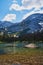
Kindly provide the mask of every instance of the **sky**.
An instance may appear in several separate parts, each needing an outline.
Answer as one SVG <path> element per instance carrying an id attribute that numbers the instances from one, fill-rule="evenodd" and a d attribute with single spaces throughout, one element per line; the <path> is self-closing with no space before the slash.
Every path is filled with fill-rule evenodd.
<path id="1" fill-rule="evenodd" d="M 43 13 L 43 0 L 0 0 L 0 21 L 4 21 L 8 22 L 8 21 L 13 23 L 17 23 L 20 22 L 32 14 L 37 13 Z"/>

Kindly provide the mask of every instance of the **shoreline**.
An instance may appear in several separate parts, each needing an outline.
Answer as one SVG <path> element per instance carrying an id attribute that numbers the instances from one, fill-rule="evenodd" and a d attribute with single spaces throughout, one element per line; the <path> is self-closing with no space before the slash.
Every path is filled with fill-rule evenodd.
<path id="1" fill-rule="evenodd" d="M 38 50 L 34 51 L 30 51 L 26 50 L 28 51 L 23 52 L 25 51 L 15 53 L 9 54 L 0 55 L 0 65 L 16 65 L 14 64 L 19 65 L 43 65 L 43 51 L 36 51 Z"/>

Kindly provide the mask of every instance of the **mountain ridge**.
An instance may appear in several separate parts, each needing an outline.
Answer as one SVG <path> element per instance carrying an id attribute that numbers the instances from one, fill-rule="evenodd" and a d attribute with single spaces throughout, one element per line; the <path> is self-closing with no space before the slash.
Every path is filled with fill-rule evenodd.
<path id="1" fill-rule="evenodd" d="M 22 31 L 28 28 L 30 29 L 28 32 L 28 33 L 33 32 L 40 30 L 41 30 L 42 26 L 38 23 L 42 22 L 43 24 L 43 14 L 37 13 L 38 14 L 33 14 L 28 17 L 24 20 L 17 24 L 14 24 L 11 26 L 9 28 L 10 31 L 17 32 Z"/>
<path id="2" fill-rule="evenodd" d="M 40 31 L 43 27 L 38 23 L 43 23 L 43 14 L 38 13 L 34 13 L 36 14 L 33 14 L 29 16 L 24 20 L 19 23 L 14 23 L 8 22 L 6 21 L 1 23 L 1 20 L 0 23 L 0 28 L 2 24 L 2 27 L 6 28 L 7 27 L 8 32 L 16 33 L 17 32 L 22 32 L 27 31 L 24 33 L 30 33 Z"/>

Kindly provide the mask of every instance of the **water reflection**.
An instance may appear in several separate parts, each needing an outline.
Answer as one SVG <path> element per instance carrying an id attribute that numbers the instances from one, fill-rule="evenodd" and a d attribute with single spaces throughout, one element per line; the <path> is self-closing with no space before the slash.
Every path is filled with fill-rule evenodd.
<path id="1" fill-rule="evenodd" d="M 6 44 L 2 43 L 0 45 L 0 54 L 9 53 L 13 53 L 14 52 L 15 53 L 23 47 L 23 44 L 17 43 L 4 43 Z"/>
<path id="2" fill-rule="evenodd" d="M 12 43 L 7 44 L 9 43 L 2 44 L 4 43 L 1 43 L 0 46 L 0 54 L 11 53 L 15 53 L 22 50 L 24 48 L 24 44 L 25 45 L 28 43 L 19 42 L 16 42 Z M 36 43 L 37 45 L 43 48 L 43 43 Z"/>

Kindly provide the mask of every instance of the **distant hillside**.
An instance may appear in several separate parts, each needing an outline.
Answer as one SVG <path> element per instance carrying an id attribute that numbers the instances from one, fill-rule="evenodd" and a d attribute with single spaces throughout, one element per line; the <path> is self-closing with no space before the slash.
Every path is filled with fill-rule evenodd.
<path id="1" fill-rule="evenodd" d="M 9 27 L 10 26 L 14 24 L 8 21 L 0 21 L 0 28 L 3 27 Z"/>
<path id="2" fill-rule="evenodd" d="M 0 31 L 3 31 L 4 33 L 5 28 L 7 28 L 11 26 L 12 24 L 13 26 L 13 23 L 6 21 L 0 21 Z"/>

